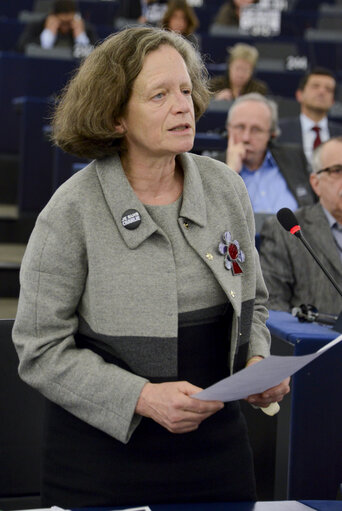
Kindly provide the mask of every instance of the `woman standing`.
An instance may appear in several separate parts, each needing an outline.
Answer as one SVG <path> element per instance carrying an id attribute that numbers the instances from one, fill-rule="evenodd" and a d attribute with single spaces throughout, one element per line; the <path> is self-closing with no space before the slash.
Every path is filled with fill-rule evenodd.
<path id="1" fill-rule="evenodd" d="M 191 396 L 202 388 L 269 353 L 269 334 L 265 324 L 267 295 L 254 245 L 253 215 L 246 190 L 238 175 L 219 162 L 187 153 L 194 142 L 195 120 L 205 110 L 209 97 L 202 64 L 193 47 L 178 34 L 151 28 L 132 28 L 111 36 L 86 59 L 67 88 L 57 108 L 53 125 L 55 141 L 66 151 L 96 159 L 59 188 L 37 220 L 21 267 L 21 292 L 13 336 L 20 360 L 20 376 L 48 397 L 42 481 L 43 504 L 70 507 L 192 501 L 256 499 L 252 460 L 245 423 L 237 402 L 198 401 Z M 248 399 L 261 407 L 278 400 L 288 391 L 288 381 Z"/>

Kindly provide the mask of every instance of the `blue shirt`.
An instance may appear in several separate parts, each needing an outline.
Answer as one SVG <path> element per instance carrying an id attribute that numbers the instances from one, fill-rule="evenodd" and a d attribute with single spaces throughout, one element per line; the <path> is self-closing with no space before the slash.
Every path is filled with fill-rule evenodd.
<path id="1" fill-rule="evenodd" d="M 244 181 L 247 188 L 254 212 L 263 212 L 275 214 L 281 208 L 286 207 L 294 211 L 298 208 L 298 203 L 289 189 L 286 182 L 279 169 L 270 151 L 268 150 L 261 166 L 256 170 L 251 171 L 247 167 L 243 166 L 240 175 Z"/>

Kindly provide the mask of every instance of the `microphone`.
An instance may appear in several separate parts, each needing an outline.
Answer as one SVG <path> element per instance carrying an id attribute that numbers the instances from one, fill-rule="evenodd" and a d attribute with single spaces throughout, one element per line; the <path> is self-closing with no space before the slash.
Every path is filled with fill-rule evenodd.
<path id="1" fill-rule="evenodd" d="M 317 257 L 312 248 L 304 237 L 295 215 L 290 209 L 286 208 L 281 208 L 277 213 L 277 217 L 279 222 L 283 228 L 291 233 L 301 240 L 304 245 L 321 269 L 325 274 L 333 285 L 342 298 L 342 291 L 335 281 L 331 274 L 326 269 Z"/>
<path id="2" fill-rule="evenodd" d="M 298 307 L 293 307 L 291 311 L 292 315 L 298 318 L 301 323 L 305 321 L 310 322 L 316 322 L 333 326 L 338 318 L 338 316 L 334 314 L 324 313 L 319 312 L 317 308 L 310 304 L 302 304 Z"/>
<path id="3" fill-rule="evenodd" d="M 301 240 L 301 241 L 305 247 L 314 259 L 320 268 L 325 274 L 337 291 L 342 298 L 342 291 L 332 276 L 317 257 L 312 248 L 305 238 L 302 232 L 301 228 L 295 215 L 289 208 L 281 208 L 277 213 L 277 218 L 282 227 Z M 339 316 L 334 328 L 335 329 L 340 332 L 342 331 L 342 312 Z"/>

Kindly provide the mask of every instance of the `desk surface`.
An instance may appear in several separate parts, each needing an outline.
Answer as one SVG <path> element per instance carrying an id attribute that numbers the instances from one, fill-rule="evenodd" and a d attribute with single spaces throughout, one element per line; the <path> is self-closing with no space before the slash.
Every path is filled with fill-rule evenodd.
<path id="1" fill-rule="evenodd" d="M 300 322 L 297 317 L 293 317 L 290 313 L 279 311 L 270 311 L 269 319 L 267 321 L 267 325 L 270 330 L 271 334 L 285 339 L 293 344 L 297 342 L 299 338 L 303 340 L 308 339 L 329 341 L 335 339 L 339 334 L 339 333 L 326 326 L 322 326 L 316 323 Z"/>

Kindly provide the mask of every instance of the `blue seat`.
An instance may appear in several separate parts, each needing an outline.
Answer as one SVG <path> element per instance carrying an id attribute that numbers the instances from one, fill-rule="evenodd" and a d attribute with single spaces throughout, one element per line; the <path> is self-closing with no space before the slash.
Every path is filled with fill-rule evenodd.
<path id="1" fill-rule="evenodd" d="M 82 168 L 88 164 L 90 160 L 82 158 L 66 153 L 56 146 L 53 151 L 53 177 L 52 186 L 54 191 L 64 182 L 71 177 L 74 173 Z"/>
<path id="2" fill-rule="evenodd" d="M 29 57 L 19 54 L 7 52 L 0 52 L 0 116 L 1 120 L 0 129 L 0 152 L 9 153 L 18 153 L 19 149 L 19 118 L 15 112 L 12 105 L 12 101 L 15 97 L 24 96 L 48 97 L 59 92 L 71 76 L 71 71 L 78 65 L 78 61 L 70 60 L 54 60 Z"/>
<path id="3" fill-rule="evenodd" d="M 79 0 L 78 3 L 79 9 L 82 16 L 85 20 L 94 25 L 108 25 L 113 26 L 114 19 L 116 16 L 119 4 L 113 0 L 102 1 L 94 0 Z"/>
<path id="4" fill-rule="evenodd" d="M 6 19 L 0 19 L 0 51 L 11 51 L 15 49 L 18 40 L 26 25 L 20 22 L 15 19 L 10 19 L 4 18 Z"/>
<path id="5" fill-rule="evenodd" d="M 31 215 L 38 214 L 51 197 L 52 191 L 53 168 L 52 166 L 53 158 L 52 145 L 43 132 L 43 127 L 46 123 L 51 109 L 52 101 L 47 98 L 27 97 L 22 97 L 13 99 L 20 125 L 19 150 L 18 204 L 20 214 Z"/>
<path id="6" fill-rule="evenodd" d="M 20 11 L 24 10 L 31 11 L 33 8 L 34 0 L 17 0 L 13 1 L 1 1 L 0 17 L 17 18 Z"/>

